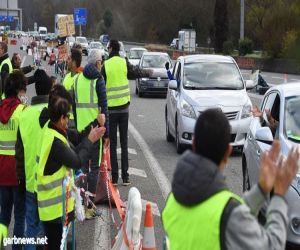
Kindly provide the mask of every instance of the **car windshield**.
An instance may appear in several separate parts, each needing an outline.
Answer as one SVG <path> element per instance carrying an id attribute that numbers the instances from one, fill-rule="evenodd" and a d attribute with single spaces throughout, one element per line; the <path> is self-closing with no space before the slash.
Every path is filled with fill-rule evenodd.
<path id="1" fill-rule="evenodd" d="M 140 59 L 145 51 L 143 50 L 130 50 L 129 60 L 130 59 Z"/>
<path id="2" fill-rule="evenodd" d="M 95 49 L 93 48 L 98 49 L 103 49 L 103 46 L 99 43 L 91 43 L 90 46 L 90 48 L 92 48 Z"/>
<path id="3" fill-rule="evenodd" d="M 300 143 L 300 108 L 299 110 L 300 104 L 300 96 L 296 96 L 292 97 L 286 98 L 285 105 L 285 132 L 288 138 L 289 139 L 295 142 L 296 142 Z"/>
<path id="4" fill-rule="evenodd" d="M 77 42 L 82 43 L 87 43 L 87 39 L 85 38 L 79 37 L 75 40 L 77 40 Z"/>
<path id="5" fill-rule="evenodd" d="M 165 63 L 168 62 L 170 63 L 170 60 L 168 56 L 166 55 L 145 55 L 143 58 L 142 67 L 145 68 L 163 68 L 165 67 Z"/>
<path id="6" fill-rule="evenodd" d="M 236 90 L 243 89 L 244 87 L 243 81 L 239 71 L 234 63 L 229 63 L 207 62 L 194 62 L 192 63 L 188 63 L 184 65 L 183 76 L 183 87 L 189 89 L 229 89 Z"/>
<path id="7" fill-rule="evenodd" d="M 68 37 L 68 42 L 75 42 L 75 38 L 73 37 Z"/>

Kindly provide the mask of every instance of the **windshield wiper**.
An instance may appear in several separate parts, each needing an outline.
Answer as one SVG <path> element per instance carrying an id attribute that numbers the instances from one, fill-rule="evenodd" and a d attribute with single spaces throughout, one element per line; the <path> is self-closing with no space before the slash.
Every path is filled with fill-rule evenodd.
<path id="1" fill-rule="evenodd" d="M 300 142 L 300 136 L 288 136 L 288 139 L 295 142 Z"/>
<path id="2" fill-rule="evenodd" d="M 208 88 L 210 89 L 225 90 L 241 90 L 241 88 L 235 87 L 210 87 L 212 88 Z"/>

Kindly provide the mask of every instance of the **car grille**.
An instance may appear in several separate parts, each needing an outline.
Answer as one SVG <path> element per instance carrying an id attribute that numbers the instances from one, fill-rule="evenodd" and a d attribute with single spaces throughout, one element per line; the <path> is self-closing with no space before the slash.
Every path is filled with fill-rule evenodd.
<path id="1" fill-rule="evenodd" d="M 233 111 L 235 112 L 226 112 L 224 113 L 226 116 L 228 120 L 233 120 L 237 119 L 238 115 L 239 112 L 237 111 Z M 203 111 L 199 111 L 198 114 L 199 117 Z"/>
<path id="2" fill-rule="evenodd" d="M 237 119 L 238 111 L 234 111 L 236 112 L 228 112 L 224 113 L 226 116 L 228 120 L 233 120 Z"/>

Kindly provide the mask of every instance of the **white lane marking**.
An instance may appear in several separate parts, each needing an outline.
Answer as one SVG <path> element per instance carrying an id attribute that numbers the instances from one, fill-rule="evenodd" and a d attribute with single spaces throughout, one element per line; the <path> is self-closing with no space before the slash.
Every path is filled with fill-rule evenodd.
<path id="1" fill-rule="evenodd" d="M 300 79 L 291 79 L 289 80 L 296 81 L 300 81 Z"/>
<path id="2" fill-rule="evenodd" d="M 283 80 L 285 78 L 279 77 L 270 77 L 274 79 L 279 79 Z"/>
<path id="3" fill-rule="evenodd" d="M 146 211 L 146 204 L 149 203 L 151 204 L 152 210 L 153 215 L 159 216 L 160 217 L 161 216 L 160 212 L 158 208 L 158 205 L 156 203 L 142 199 L 141 198 L 142 204 L 142 210 L 145 211 Z M 127 205 L 128 201 L 126 201 L 124 202 L 127 207 Z"/>
<path id="4" fill-rule="evenodd" d="M 109 209 L 104 205 L 100 205 L 102 206 L 97 206 L 100 211 L 102 212 L 101 217 L 99 217 L 95 218 L 96 222 L 95 223 L 94 245 L 94 250 L 107 249 L 111 249 L 111 234 L 110 236 L 111 227 L 110 229 L 111 221 L 109 213 Z"/>
<path id="5" fill-rule="evenodd" d="M 132 148 L 128 148 L 128 153 L 130 154 L 137 155 L 137 154 L 136 150 Z M 117 148 L 117 154 L 121 154 L 121 148 Z"/>
<path id="6" fill-rule="evenodd" d="M 133 175 L 145 178 L 147 178 L 147 175 L 145 171 L 140 169 L 135 168 L 131 168 L 131 166 L 128 170 L 129 175 Z M 119 171 L 119 175 L 120 179 L 122 177 L 121 172 L 121 168 Z"/>
<path id="7" fill-rule="evenodd" d="M 142 199 L 142 208 L 144 212 L 146 209 L 146 204 L 149 202 L 151 205 L 152 209 L 152 213 L 155 215 L 160 217 L 161 216 L 160 212 L 158 208 L 158 205 L 156 203 L 145 200 Z"/>
<path id="8" fill-rule="evenodd" d="M 166 200 L 170 191 L 171 191 L 171 185 L 169 181 L 158 162 L 151 151 L 148 145 L 140 134 L 131 123 L 130 121 L 129 123 L 129 131 L 132 135 L 133 137 L 140 147 L 142 151 L 155 178 L 158 183 L 160 189 L 162 193 L 163 198 Z"/>
<path id="9" fill-rule="evenodd" d="M 141 114 L 137 115 L 139 118 L 144 118 L 144 115 L 139 115 Z"/>
<path id="10" fill-rule="evenodd" d="M 27 57 L 27 55 L 25 55 L 22 60 L 21 65 L 21 67 L 23 67 Z"/>

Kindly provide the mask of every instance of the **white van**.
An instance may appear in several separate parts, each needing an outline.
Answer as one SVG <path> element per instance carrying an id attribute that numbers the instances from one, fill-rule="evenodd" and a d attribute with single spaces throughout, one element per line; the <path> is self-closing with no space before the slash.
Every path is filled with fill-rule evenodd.
<path id="1" fill-rule="evenodd" d="M 39 27 L 38 32 L 41 39 L 44 40 L 47 34 L 47 28 L 45 27 Z"/>

